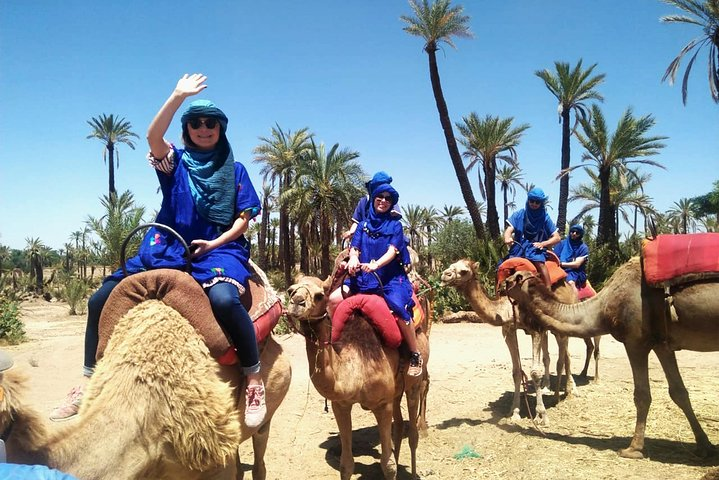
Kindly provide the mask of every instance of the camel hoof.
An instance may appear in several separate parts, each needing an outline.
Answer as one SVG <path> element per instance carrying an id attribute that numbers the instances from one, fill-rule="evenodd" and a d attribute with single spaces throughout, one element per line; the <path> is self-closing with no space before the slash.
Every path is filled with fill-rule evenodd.
<path id="1" fill-rule="evenodd" d="M 519 408 L 515 408 L 513 411 L 512 415 L 507 420 L 508 423 L 513 424 L 520 422 L 521 418 L 519 411 Z"/>
<path id="2" fill-rule="evenodd" d="M 543 395 L 551 395 L 553 394 L 552 390 L 545 386 L 541 388 L 540 393 Z"/>
<path id="3" fill-rule="evenodd" d="M 644 457 L 643 453 L 639 450 L 629 447 L 631 448 L 623 449 L 618 451 L 619 456 L 624 457 L 622 458 L 637 459 L 643 459 Z"/>

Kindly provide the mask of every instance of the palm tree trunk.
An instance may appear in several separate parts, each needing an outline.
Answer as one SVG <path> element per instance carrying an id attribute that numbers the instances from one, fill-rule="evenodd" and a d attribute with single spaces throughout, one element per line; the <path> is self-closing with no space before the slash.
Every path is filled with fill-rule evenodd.
<path id="1" fill-rule="evenodd" d="M 565 233 L 567 214 L 568 197 L 569 193 L 569 175 L 563 175 L 560 180 L 560 184 L 558 210 L 557 221 L 556 225 L 561 236 Z M 571 135 L 570 128 L 570 108 L 564 108 L 562 112 L 562 134 L 561 157 L 561 172 L 570 167 L 570 139 Z"/>
<path id="2" fill-rule="evenodd" d="M 331 272 L 330 249 L 331 239 L 331 235 L 328 214 L 325 212 L 321 212 L 320 217 L 320 234 L 321 256 L 321 278 L 326 278 Z"/>
<path id="3" fill-rule="evenodd" d="M 597 242 L 598 246 L 607 243 L 613 243 L 612 232 L 614 225 L 613 210 L 610 201 L 610 176 L 611 170 L 608 168 L 600 168 L 599 172 L 600 188 L 600 197 Z"/>
<path id="4" fill-rule="evenodd" d="M 499 228 L 498 215 L 496 207 L 496 190 L 495 186 L 496 174 L 496 157 L 486 158 L 484 163 L 485 173 L 485 187 L 487 207 L 487 216 L 486 220 L 488 229 L 492 237 L 495 238 L 499 236 Z"/>
<path id="5" fill-rule="evenodd" d="M 115 187 L 114 162 L 114 147 L 112 143 L 107 144 L 108 156 L 109 180 L 109 195 L 117 194 Z"/>
<path id="6" fill-rule="evenodd" d="M 481 240 L 484 236 L 484 228 L 478 208 L 477 203 L 474 197 L 461 157 L 454 134 L 446 102 L 443 95 L 439 73 L 436 58 L 436 52 L 437 48 L 435 42 L 431 42 L 424 48 L 428 55 L 429 61 L 430 76 L 433 92 L 441 123 L 444 133 L 449 153 L 467 209 L 469 213 L 477 238 Z"/>
<path id="7" fill-rule="evenodd" d="M 287 207 L 282 201 L 280 208 L 280 213 L 279 217 L 280 223 L 279 227 L 280 231 L 280 237 L 279 241 L 280 247 L 280 260 L 284 275 L 286 285 L 291 285 L 291 270 L 292 272 L 290 253 L 290 233 L 289 216 Z M 289 184 L 289 174 L 285 174 L 284 178 L 280 183 L 280 195 Z"/>
<path id="8" fill-rule="evenodd" d="M 263 270 L 267 270 L 267 234 L 269 227 L 270 214 L 269 209 L 269 203 L 266 197 L 263 200 L 260 229 L 258 236 L 258 245 L 259 265 Z"/>
<path id="9" fill-rule="evenodd" d="M 309 252 L 308 243 L 307 239 L 309 235 L 309 225 L 306 223 L 300 227 L 301 232 L 300 237 L 300 270 L 303 272 L 309 272 Z"/>
<path id="10" fill-rule="evenodd" d="M 502 189 L 503 195 L 503 226 L 502 230 L 505 230 L 506 228 L 508 217 L 508 206 L 507 195 L 508 191 L 507 187 Z"/>

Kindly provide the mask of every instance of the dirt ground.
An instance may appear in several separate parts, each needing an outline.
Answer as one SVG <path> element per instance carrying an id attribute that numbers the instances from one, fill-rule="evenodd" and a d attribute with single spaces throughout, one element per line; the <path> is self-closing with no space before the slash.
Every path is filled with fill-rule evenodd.
<path id="1" fill-rule="evenodd" d="M 555 403 L 552 396 L 544 396 L 551 424 L 540 433 L 527 418 L 526 406 L 522 406 L 523 421 L 518 425 L 507 424 L 505 419 L 511 403 L 512 385 L 509 355 L 498 328 L 480 324 L 434 324 L 430 335 L 431 354 L 428 365 L 432 381 L 428 401 L 429 436 L 420 439 L 418 450 L 418 474 L 423 480 L 456 479 L 698 479 L 719 465 L 719 455 L 703 461 L 693 455 L 694 439 L 686 419 L 668 396 L 666 382 L 656 357 L 649 358 L 653 400 L 647 425 L 646 458 L 642 460 L 621 459 L 615 451 L 629 445 L 635 420 L 631 371 L 622 345 L 609 336 L 601 337 L 600 383 L 592 383 L 593 363 L 588 381 L 575 376 L 582 395 Z M 287 397 L 274 417 L 266 459 L 269 479 L 338 479 L 339 440 L 333 415 L 324 411 L 324 402 L 310 382 L 303 337 L 291 335 L 278 338 L 293 366 L 293 381 Z M 30 342 L 5 348 L 14 356 L 18 367 L 28 369 L 32 377 L 31 398 L 38 410 L 48 413 L 80 379 L 85 316 L 69 316 L 67 305 L 38 300 L 22 304 L 22 316 Z M 678 351 L 680 368 L 696 412 L 712 443 L 719 443 L 719 407 L 717 403 L 719 353 L 702 353 Z M 355 479 L 371 480 L 380 478 L 378 438 L 372 415 L 358 407 L 354 411 Z M 571 339 L 572 370 L 578 373 L 584 364 L 584 343 L 578 339 Z M 409 449 L 405 439 L 402 446 L 398 479 L 409 479 Z M 525 372 L 530 364 L 529 336 L 520 335 L 520 346 Z M 242 461 L 247 470 L 252 457 L 250 441 L 241 446 Z M 556 343 L 550 338 L 550 349 L 555 363 Z M 530 396 L 529 405 L 534 409 L 534 397 Z"/>

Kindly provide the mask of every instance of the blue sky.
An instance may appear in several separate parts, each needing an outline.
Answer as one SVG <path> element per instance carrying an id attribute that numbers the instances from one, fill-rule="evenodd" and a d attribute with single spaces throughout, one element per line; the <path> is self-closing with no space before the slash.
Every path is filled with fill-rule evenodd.
<path id="1" fill-rule="evenodd" d="M 88 215 L 101 216 L 100 196 L 107 193 L 107 167 L 102 160 L 102 143 L 86 139 L 91 130 L 86 121 L 105 112 L 126 118 L 140 137 L 134 151 L 122 144 L 115 185 L 120 192 L 129 189 L 149 213 L 160 207 L 155 175 L 147 165 L 145 133 L 150 121 L 183 73 L 202 72 L 208 76 L 208 88 L 198 98 L 213 99 L 230 117 L 228 133 L 236 159 L 245 163 L 257 187 L 261 186 L 260 166 L 252 162 L 252 150 L 276 123 L 286 131 L 309 127 L 319 141 L 355 149 L 367 174 L 383 169 L 392 174 L 403 205 L 463 205 L 435 108 L 422 39 L 405 34 L 399 16 L 412 13 L 406 1 L 392 0 L 171 1 L 98 1 L 2 0 L 0 10 L 0 244 L 22 249 L 27 237 L 38 237 L 51 247 L 60 249 L 74 230 L 81 230 Z M 656 158 L 667 170 L 647 169 L 653 177 L 645 190 L 663 212 L 679 199 L 707 193 L 719 176 L 717 107 L 708 94 L 705 51 L 697 60 L 689 86 L 688 106 L 681 104 L 681 87 L 660 82 L 667 65 L 688 41 L 701 33 L 696 27 L 660 23 L 660 16 L 677 12 L 658 0 L 464 0 L 474 38 L 456 40 L 457 50 L 447 47 L 437 53 L 442 84 L 453 123 L 472 112 L 515 118 L 515 124 L 530 123 L 517 151 L 526 180 L 544 188 L 556 206 L 561 135 L 554 98 L 533 72 L 554 66 L 554 61 L 597 63 L 596 72 L 608 75 L 600 90 L 606 99 L 601 108 L 612 130 L 626 108 L 632 107 L 636 116 L 652 114 L 657 122 L 650 134 L 667 136 L 666 147 Z M 572 142 L 572 164 L 579 162 L 582 150 L 576 140 Z M 166 137 L 178 142 L 180 127 L 175 121 Z M 572 177 L 570 187 L 587 179 L 582 172 Z M 476 175 L 470 172 L 477 197 Z M 570 215 L 580 207 L 569 204 Z"/>

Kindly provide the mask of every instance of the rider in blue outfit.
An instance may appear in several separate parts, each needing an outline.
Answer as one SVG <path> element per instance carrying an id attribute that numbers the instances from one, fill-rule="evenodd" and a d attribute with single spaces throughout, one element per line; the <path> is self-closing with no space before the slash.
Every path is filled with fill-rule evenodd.
<path id="1" fill-rule="evenodd" d="M 547 213 L 545 208 L 548 198 L 542 189 L 535 187 L 529 191 L 525 208 L 517 211 L 508 220 L 508 226 L 504 233 L 504 241 L 510 248 L 507 258 L 522 257 L 531 261 L 537 269 L 547 287 L 551 289 L 551 282 L 546 265 L 546 250 L 561 241 L 557 228 Z"/>
<path id="2" fill-rule="evenodd" d="M 560 258 L 560 265 L 567 273 L 567 282 L 571 284 L 576 288 L 583 288 L 586 284 L 587 277 L 586 272 L 587 261 L 589 254 L 589 247 L 583 242 L 584 228 L 580 225 L 576 224 L 571 226 L 569 232 L 568 237 L 561 241 L 554 249 L 555 254 Z"/>

